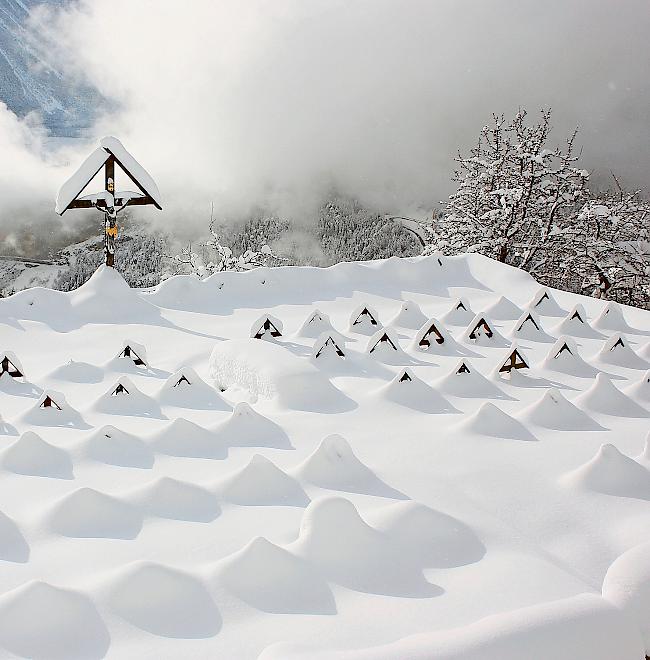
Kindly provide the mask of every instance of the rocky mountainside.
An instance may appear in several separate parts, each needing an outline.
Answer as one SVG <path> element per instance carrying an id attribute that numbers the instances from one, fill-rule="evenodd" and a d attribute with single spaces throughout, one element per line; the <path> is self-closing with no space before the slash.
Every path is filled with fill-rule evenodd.
<path id="1" fill-rule="evenodd" d="M 35 111 L 41 114 L 45 125 L 53 136 L 76 137 L 92 122 L 97 92 L 68 79 L 58 70 L 30 33 L 28 23 L 30 12 L 38 4 L 42 4 L 37 0 L 0 0 L 0 99 L 15 113 L 21 117 Z M 48 0 L 47 5 L 61 5 L 66 0 Z"/>

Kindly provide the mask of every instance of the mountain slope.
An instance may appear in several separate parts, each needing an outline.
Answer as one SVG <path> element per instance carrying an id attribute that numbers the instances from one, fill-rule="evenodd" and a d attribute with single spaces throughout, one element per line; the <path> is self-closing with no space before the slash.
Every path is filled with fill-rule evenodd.
<path id="1" fill-rule="evenodd" d="M 40 3 L 36 0 L 0 0 L 0 98 L 15 114 L 22 117 L 33 111 L 39 112 L 52 135 L 74 137 L 91 124 L 97 95 L 93 90 L 66 79 L 56 68 L 29 33 L 27 24 L 31 8 Z M 64 0 L 49 0 L 48 4 L 55 6 L 63 4 Z"/>

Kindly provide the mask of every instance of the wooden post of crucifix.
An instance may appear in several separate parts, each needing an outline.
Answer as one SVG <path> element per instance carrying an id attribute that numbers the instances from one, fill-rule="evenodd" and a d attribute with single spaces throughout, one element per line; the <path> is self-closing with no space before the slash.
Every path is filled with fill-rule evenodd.
<path id="1" fill-rule="evenodd" d="M 153 179 L 123 146 L 117 138 L 107 137 L 100 140 L 100 146 L 85 160 L 77 171 L 63 185 L 59 191 L 56 202 L 56 212 L 61 216 L 70 208 L 99 208 L 104 214 L 104 242 L 105 262 L 108 267 L 115 267 L 115 246 L 118 233 L 117 220 L 118 213 L 128 206 L 152 205 L 162 211 L 160 192 Z M 117 191 L 115 181 L 115 167 L 116 163 L 138 191 Z M 104 190 L 95 194 L 82 195 L 84 190 L 100 171 L 104 167 Z"/>

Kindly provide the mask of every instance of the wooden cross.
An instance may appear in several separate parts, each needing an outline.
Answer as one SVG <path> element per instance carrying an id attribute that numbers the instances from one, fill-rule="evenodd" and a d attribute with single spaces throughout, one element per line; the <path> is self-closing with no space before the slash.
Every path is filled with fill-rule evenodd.
<path id="1" fill-rule="evenodd" d="M 77 171 L 63 185 L 59 191 L 56 203 L 56 212 L 62 216 L 68 209 L 89 208 L 98 208 L 104 212 L 104 238 L 105 264 L 114 268 L 115 242 L 118 234 L 117 223 L 117 214 L 128 206 L 137 206 L 152 205 L 162 211 L 160 194 L 154 180 L 123 146 L 117 138 L 107 137 L 100 140 L 100 146 L 85 160 Z M 115 167 L 116 163 L 138 190 L 129 191 L 117 192 L 115 185 Z M 87 195 L 81 194 L 102 168 L 104 168 L 104 190 L 98 193 Z"/>

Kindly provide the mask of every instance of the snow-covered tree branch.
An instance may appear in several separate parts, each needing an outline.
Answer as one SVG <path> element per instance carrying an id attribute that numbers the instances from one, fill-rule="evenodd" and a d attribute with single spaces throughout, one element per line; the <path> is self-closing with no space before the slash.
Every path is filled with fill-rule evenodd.
<path id="1" fill-rule="evenodd" d="M 200 277 L 206 277 L 217 272 L 230 271 L 243 271 L 264 266 L 276 266 L 288 263 L 288 259 L 275 253 L 268 244 L 263 244 L 257 250 L 247 249 L 237 256 L 224 242 L 212 212 L 209 228 L 210 236 L 206 239 L 194 244 L 190 243 L 182 248 L 180 253 L 168 258 L 175 273 L 195 274 Z"/>
<path id="2" fill-rule="evenodd" d="M 588 187 L 589 173 L 577 165 L 581 154 L 576 149 L 576 132 L 571 133 L 561 146 L 549 147 L 551 128 L 551 110 L 543 110 L 537 122 L 528 123 L 526 110 L 520 110 L 509 123 L 503 116 L 494 115 L 490 124 L 482 128 L 477 142 L 467 155 L 459 154 L 453 179 L 459 186 L 450 197 L 443 214 L 423 227 L 426 244 L 423 253 L 441 252 L 451 254 L 462 252 L 478 252 L 528 271 L 540 281 L 558 287 L 648 307 L 650 272 L 648 234 L 650 207 L 638 192 L 625 192 L 617 179 L 615 192 L 593 193 Z"/>

